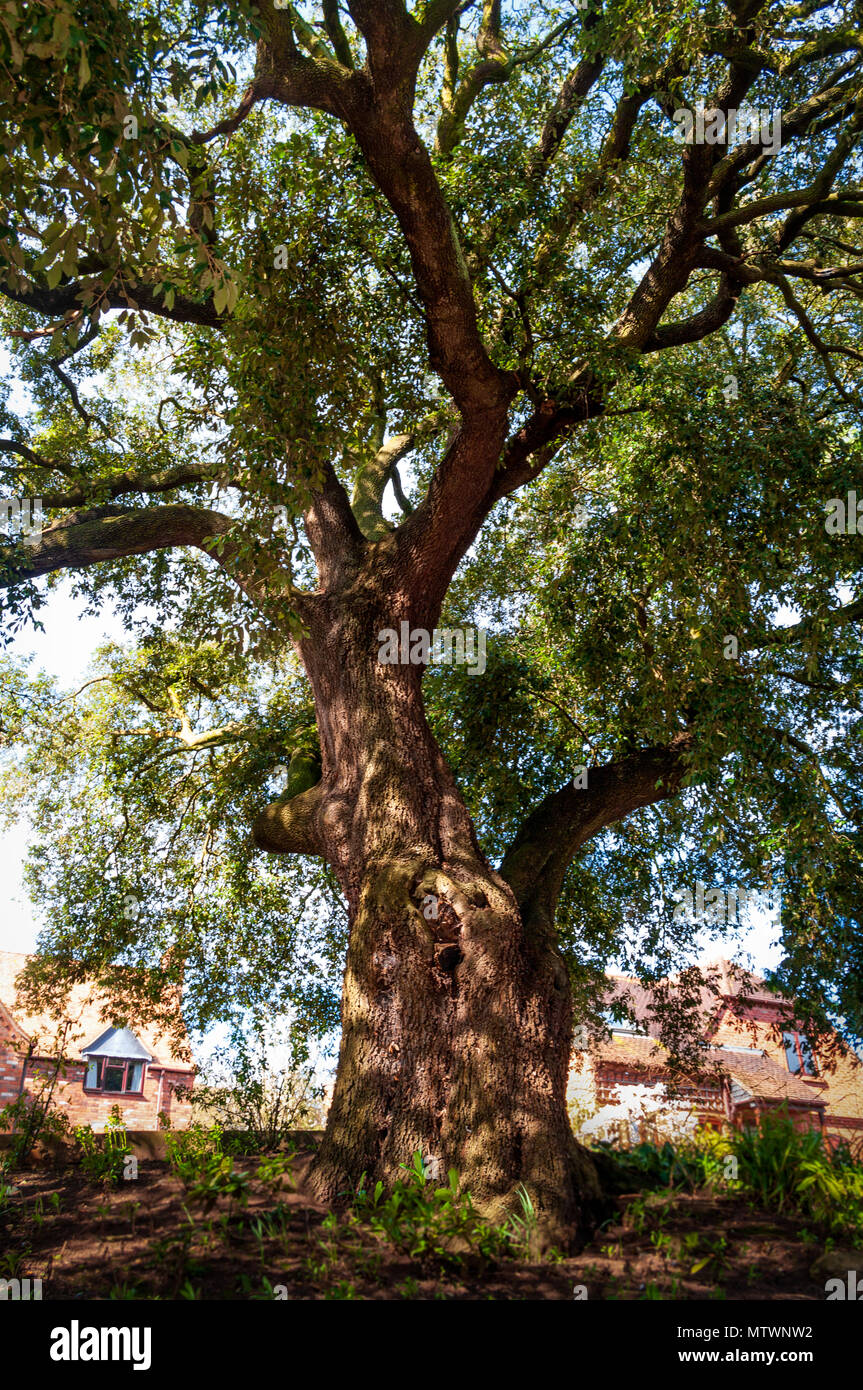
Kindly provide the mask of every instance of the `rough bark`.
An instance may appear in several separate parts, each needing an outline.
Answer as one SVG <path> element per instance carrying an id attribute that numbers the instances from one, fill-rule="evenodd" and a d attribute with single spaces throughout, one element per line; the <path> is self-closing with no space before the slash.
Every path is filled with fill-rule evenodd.
<path id="1" fill-rule="evenodd" d="M 548 926 L 524 921 L 511 889 L 480 852 L 467 810 L 424 717 L 418 666 L 377 664 L 377 632 L 395 621 L 377 601 L 354 602 L 319 610 L 328 638 L 313 633 L 302 650 L 318 707 L 324 775 L 318 787 L 267 809 L 255 826 L 259 845 L 272 851 L 318 850 L 332 863 L 348 900 L 350 932 L 342 1002 L 342 1041 L 334 1096 L 315 1172 L 317 1190 L 330 1201 L 355 1190 L 362 1175 L 392 1183 L 419 1150 L 432 1174 L 455 1168 L 485 1214 L 498 1221 L 518 1209 L 516 1186 L 524 1182 L 540 1218 L 539 1242 L 570 1245 L 585 1233 L 600 1193 L 592 1163 L 573 1138 L 565 1106 L 572 1028 L 569 976 Z"/>

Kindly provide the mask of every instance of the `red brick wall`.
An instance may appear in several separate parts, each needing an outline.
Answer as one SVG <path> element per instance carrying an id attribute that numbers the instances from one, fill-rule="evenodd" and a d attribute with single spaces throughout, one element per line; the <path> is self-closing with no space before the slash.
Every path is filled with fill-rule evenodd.
<path id="1" fill-rule="evenodd" d="M 191 1087 L 194 1074 L 174 1068 L 166 1068 L 163 1074 L 157 1065 L 147 1066 L 142 1096 L 93 1094 L 83 1090 L 86 1066 L 83 1062 L 68 1062 L 59 1071 L 53 1093 L 53 1106 L 67 1117 L 71 1125 L 90 1124 L 95 1131 L 103 1129 L 113 1106 L 117 1105 L 128 1129 L 153 1130 L 159 1129 L 158 1111 L 167 1113 L 172 1128 L 186 1128 L 190 1119 L 190 1103 L 176 1094 L 175 1087 Z M 0 1040 L 0 1108 L 18 1097 L 23 1059 Z M 34 1058 L 28 1064 L 24 1095 L 41 1092 L 41 1078 L 50 1078 L 55 1065 L 47 1059 Z"/>
<path id="2" fill-rule="evenodd" d="M 20 1057 L 0 1034 L 0 1109 L 17 1099 L 19 1090 L 22 1062 Z"/>

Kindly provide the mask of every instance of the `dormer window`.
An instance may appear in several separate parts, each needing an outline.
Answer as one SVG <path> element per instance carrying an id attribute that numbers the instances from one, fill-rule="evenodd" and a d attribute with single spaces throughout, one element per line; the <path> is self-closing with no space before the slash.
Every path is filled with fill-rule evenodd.
<path id="1" fill-rule="evenodd" d="M 153 1059 L 134 1034 L 127 1029 L 110 1028 L 81 1052 L 87 1064 L 83 1088 L 89 1092 L 112 1095 L 125 1094 L 142 1095 L 147 1064 Z"/>
<path id="2" fill-rule="evenodd" d="M 117 1058 L 99 1058 L 88 1062 L 84 1085 L 86 1090 L 114 1094 L 126 1093 L 142 1094 L 145 1063 L 132 1062 Z"/>
<path id="3" fill-rule="evenodd" d="M 783 1032 L 783 1042 L 789 1070 L 794 1075 L 800 1074 L 813 1077 L 818 1075 L 818 1069 L 810 1046 L 807 1038 L 802 1032 Z"/>
<path id="4" fill-rule="evenodd" d="M 630 1019 L 625 1019 L 621 1021 L 616 1021 L 612 1011 L 605 1011 L 602 1016 L 605 1023 L 613 1035 L 644 1037 L 649 1036 L 646 1027 L 642 1024 Z"/>

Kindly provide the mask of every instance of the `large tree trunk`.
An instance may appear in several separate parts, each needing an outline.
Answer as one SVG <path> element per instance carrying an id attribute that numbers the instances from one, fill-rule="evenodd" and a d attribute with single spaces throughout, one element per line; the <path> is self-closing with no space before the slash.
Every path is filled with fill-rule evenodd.
<path id="1" fill-rule="evenodd" d="M 548 929 L 526 929 L 513 894 L 481 854 L 462 799 L 424 717 L 418 666 L 377 664 L 377 631 L 394 620 L 355 611 L 328 613 L 326 642 L 311 641 L 303 653 L 316 696 L 323 763 L 318 815 L 329 858 L 348 898 L 350 930 L 342 1003 L 342 1040 L 333 1101 L 313 1178 L 321 1196 L 335 1201 L 356 1189 L 362 1175 L 392 1183 L 419 1150 L 431 1177 L 454 1167 L 484 1214 L 499 1221 L 519 1209 L 516 1186 L 524 1182 L 539 1216 L 538 1244 L 570 1245 L 580 1238 L 599 1194 L 594 1166 L 570 1133 L 565 1101 L 572 1032 L 569 977 Z"/>

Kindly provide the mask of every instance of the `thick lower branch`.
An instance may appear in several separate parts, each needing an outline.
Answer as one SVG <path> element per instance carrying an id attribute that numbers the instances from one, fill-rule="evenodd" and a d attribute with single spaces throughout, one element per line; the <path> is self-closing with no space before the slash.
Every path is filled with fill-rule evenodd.
<path id="1" fill-rule="evenodd" d="M 682 732 L 666 747 L 656 747 L 587 771 L 587 787 L 580 788 L 571 783 L 546 797 L 528 817 L 504 859 L 500 871 L 523 909 L 539 890 L 558 896 L 565 872 L 580 847 L 601 830 L 639 808 L 670 797 L 680 789 L 692 743 L 692 735 Z"/>
<path id="2" fill-rule="evenodd" d="M 23 580 L 60 570 L 88 568 L 92 565 L 154 550 L 183 545 L 201 546 L 205 540 L 225 533 L 233 523 L 220 513 L 182 505 L 176 505 L 137 511 L 111 505 L 65 516 L 46 528 L 36 542 L 23 548 L 8 565 L 1 582 L 7 587 Z"/>
<path id="3" fill-rule="evenodd" d="M 265 553 L 251 563 L 246 548 L 228 534 L 236 524 L 230 518 L 211 510 L 178 504 L 137 510 L 109 505 L 71 514 L 54 522 L 39 535 L 25 537 L 26 543 L 10 548 L 0 571 L 0 588 L 10 588 L 27 580 L 58 571 L 86 569 L 94 565 L 162 549 L 194 545 L 215 559 L 236 584 L 257 604 L 288 598 L 294 606 L 301 604 L 303 595 L 292 588 L 289 576 Z"/>
<path id="4" fill-rule="evenodd" d="M 259 848 L 271 853 L 325 856 L 325 841 L 321 825 L 321 813 L 323 802 L 323 789 L 320 783 L 297 796 L 270 804 L 255 820 L 252 831 L 255 843 Z"/>

